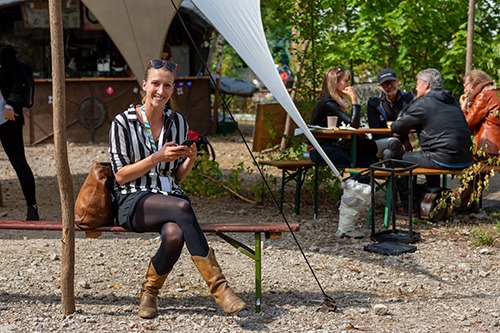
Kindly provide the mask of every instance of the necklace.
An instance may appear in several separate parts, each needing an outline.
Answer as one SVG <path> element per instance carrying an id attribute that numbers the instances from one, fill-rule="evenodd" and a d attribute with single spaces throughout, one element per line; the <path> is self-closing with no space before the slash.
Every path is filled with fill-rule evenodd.
<path id="1" fill-rule="evenodd" d="M 153 152 L 157 152 L 157 146 L 155 141 L 153 135 L 150 124 L 146 115 L 145 108 L 144 104 L 143 106 L 142 104 L 140 111 L 141 109 L 141 113 L 143 120 L 144 124 L 146 128 Z"/>

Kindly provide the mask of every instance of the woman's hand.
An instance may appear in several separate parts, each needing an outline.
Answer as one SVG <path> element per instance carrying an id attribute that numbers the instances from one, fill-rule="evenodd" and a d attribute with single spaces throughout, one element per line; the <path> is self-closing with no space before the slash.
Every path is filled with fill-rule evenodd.
<path id="1" fill-rule="evenodd" d="M 178 182 L 181 182 L 191 171 L 194 165 L 195 160 L 197 156 L 197 149 L 196 144 L 194 143 L 190 146 L 181 145 L 176 147 L 183 149 L 181 151 L 186 160 L 176 169 L 175 173 L 175 177 Z"/>
<path id="2" fill-rule="evenodd" d="M 177 159 L 187 157 L 186 161 L 177 168 L 175 172 L 178 181 L 182 180 L 192 170 L 197 153 L 195 144 L 189 147 L 172 142 L 168 142 L 160 148 L 157 152 L 138 162 L 124 166 L 115 175 L 116 182 L 121 185 L 134 180 L 140 177 L 157 165 L 158 163 L 165 162 L 171 162 L 177 160 Z"/>
<path id="3" fill-rule="evenodd" d="M 353 86 L 348 86 L 342 90 L 343 91 L 341 92 L 350 97 L 352 105 L 353 104 L 358 104 L 358 98 L 355 90 Z"/>
<path id="4" fill-rule="evenodd" d="M 164 145 L 162 147 L 157 153 L 157 163 L 162 162 L 171 162 L 181 158 L 185 157 L 193 159 L 196 157 L 196 145 L 194 144 L 189 147 L 188 146 L 180 145 L 172 141 L 173 142 L 168 142 Z"/>
<path id="5" fill-rule="evenodd" d="M 184 157 L 189 158 L 194 160 L 197 156 L 197 148 L 195 143 L 194 143 L 189 146 L 186 146 L 182 145 L 179 147 L 185 147 L 184 150 Z"/>
<path id="6" fill-rule="evenodd" d="M 14 111 L 12 108 L 13 107 L 8 107 L 6 106 L 4 110 L 5 110 L 5 119 L 8 120 L 13 121 L 15 120 L 15 116 Z"/>
<path id="7" fill-rule="evenodd" d="M 468 102 L 468 95 L 470 94 L 465 93 L 460 96 L 459 103 L 462 110 L 466 109 Z"/>

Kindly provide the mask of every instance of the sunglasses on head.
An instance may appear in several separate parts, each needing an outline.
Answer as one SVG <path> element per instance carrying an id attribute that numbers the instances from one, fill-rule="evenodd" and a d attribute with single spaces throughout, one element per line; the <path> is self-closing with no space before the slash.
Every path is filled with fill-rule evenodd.
<path id="1" fill-rule="evenodd" d="M 176 63 L 167 60 L 157 59 L 153 59 L 155 60 L 150 60 L 149 65 L 154 68 L 157 69 L 159 69 L 164 67 L 173 72 L 175 72 L 178 66 Z"/>
<path id="2" fill-rule="evenodd" d="M 341 73 L 342 72 L 344 72 L 344 69 L 343 69 L 339 67 L 339 68 L 336 69 L 335 74 L 337 75 Z"/>

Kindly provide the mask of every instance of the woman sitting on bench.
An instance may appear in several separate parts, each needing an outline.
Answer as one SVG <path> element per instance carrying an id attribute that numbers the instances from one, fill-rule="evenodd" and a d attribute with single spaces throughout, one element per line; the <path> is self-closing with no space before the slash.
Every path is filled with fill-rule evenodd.
<path id="1" fill-rule="evenodd" d="M 124 228 L 137 232 L 159 232 L 161 236 L 160 247 L 150 262 L 140 296 L 139 316 L 143 318 L 152 318 L 157 316 L 156 298 L 167 277 L 180 257 L 184 242 L 197 268 L 208 285 L 216 301 L 226 313 L 232 314 L 241 311 L 246 304 L 231 290 L 200 227 L 188 197 L 184 195 L 179 183 L 186 177 L 193 167 L 197 154 L 196 145 L 191 142 L 186 142 L 188 131 L 188 124 L 182 116 L 169 108 L 167 104 L 174 90 L 174 83 L 177 64 L 166 60 L 151 60 L 148 64 L 142 84 L 145 95 L 142 101 L 142 105 L 134 106 L 116 116 L 111 126 L 109 150 L 117 184 L 115 192 L 119 206 L 117 221 Z"/>
<path id="2" fill-rule="evenodd" d="M 491 158 L 498 158 L 500 150 L 500 117 L 497 112 L 500 112 L 500 88 L 496 87 L 492 78 L 486 73 L 480 70 L 476 69 L 466 73 L 464 77 L 464 93 L 460 98 L 460 104 L 470 130 L 474 138 L 474 150 L 473 152 L 475 161 L 486 161 Z M 461 195 L 459 211 L 465 213 L 477 212 L 479 209 L 479 202 L 470 200 L 473 193 L 485 179 L 485 174 L 480 174 L 475 176 Z"/>

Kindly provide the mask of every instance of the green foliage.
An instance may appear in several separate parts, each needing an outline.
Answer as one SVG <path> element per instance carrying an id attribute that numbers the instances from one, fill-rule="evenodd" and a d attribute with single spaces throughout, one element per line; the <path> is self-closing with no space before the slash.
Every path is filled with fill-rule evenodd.
<path id="1" fill-rule="evenodd" d="M 196 159 L 195 165 L 189 175 L 183 180 L 182 185 L 183 190 L 189 195 L 209 197 L 216 197 L 225 194 L 225 190 L 206 177 L 206 175 L 223 183 L 228 183 L 220 168 L 218 163 L 216 161 L 212 161 L 207 155 L 202 155 Z"/>
<path id="2" fill-rule="evenodd" d="M 491 246 L 494 244 L 495 240 L 495 235 L 485 230 L 478 228 L 474 228 L 472 232 L 472 243 L 476 246 Z"/>
<path id="3" fill-rule="evenodd" d="M 307 145 L 299 138 L 294 137 L 290 139 L 290 143 L 288 147 L 284 149 L 279 149 L 274 152 L 270 153 L 268 157 L 272 157 L 272 159 L 284 160 L 297 159 L 303 159 L 306 152 L 307 154 Z"/>
<path id="4" fill-rule="evenodd" d="M 438 208 L 449 207 L 453 208 L 457 203 L 462 193 L 467 190 L 470 186 L 474 186 L 471 196 L 467 204 L 473 203 L 474 201 L 479 202 L 483 192 L 489 188 L 489 184 L 490 178 L 496 174 L 494 168 L 487 172 L 485 171 L 491 166 L 500 166 L 500 160 L 499 155 L 486 157 L 482 150 L 477 150 L 478 156 L 483 158 L 482 160 L 474 163 L 463 171 L 458 177 L 459 183 L 457 187 L 447 192 L 438 202 Z"/>
<path id="5" fill-rule="evenodd" d="M 318 168 L 318 198 L 320 201 L 324 200 L 328 202 L 328 205 L 333 205 L 337 204 L 340 200 L 343 190 L 341 186 L 340 180 L 335 176 L 330 168 L 325 165 L 325 166 Z M 308 174 L 307 182 L 305 182 L 304 186 L 305 192 L 313 194 L 314 192 L 314 170 L 311 169 Z"/>
<path id="6" fill-rule="evenodd" d="M 278 27 L 286 26 L 287 33 L 293 28 L 294 33 L 290 36 L 292 49 L 296 62 L 302 62 L 302 69 L 297 75 L 299 80 L 298 101 L 313 102 L 323 74 L 329 67 L 340 66 L 349 69 L 360 82 L 373 82 L 378 70 L 384 67 L 391 67 L 397 72 L 403 88 L 411 91 L 414 87 L 416 74 L 421 70 L 430 67 L 437 68 L 443 74 L 444 86 L 458 96 L 463 92 L 462 79 L 465 68 L 465 54 L 467 42 L 468 3 L 456 0 L 438 0 L 404 1 L 380 0 L 373 1 L 355 0 L 335 1 L 331 0 L 270 0 L 262 3 L 263 7 L 264 24 L 267 31 L 278 31 Z M 494 77 L 500 77 L 500 41 L 499 37 L 500 13 L 497 9 L 498 1 L 476 0 L 474 46 L 474 68 L 481 68 Z"/>
<path id="7" fill-rule="evenodd" d="M 330 67 L 339 66 L 352 71 L 355 83 L 375 82 L 376 74 L 382 67 L 390 67 L 398 73 L 402 88 L 412 92 L 418 71 L 431 67 L 440 70 L 443 76 L 443 85 L 457 97 L 463 93 L 462 79 L 465 69 L 465 56 L 467 45 L 468 4 L 458 0 L 438 0 L 404 1 L 380 0 L 370 1 L 360 0 L 270 0 L 261 2 L 262 17 L 265 31 L 274 60 L 279 64 L 288 62 L 297 77 L 294 100 L 304 119 L 308 120 L 325 72 Z M 473 67 L 484 70 L 495 78 L 500 78 L 500 22 L 499 0 L 477 0 L 475 12 Z M 238 55 L 227 44 L 224 48 L 224 59 L 223 74 L 228 75 L 237 73 L 231 66 L 245 67 Z"/>
<path id="8" fill-rule="evenodd" d="M 186 194 L 202 197 L 214 198 L 229 194 L 238 195 L 240 199 L 244 199 L 248 202 L 261 202 L 265 199 L 268 192 L 264 181 L 260 176 L 258 181 L 252 180 L 255 178 L 253 172 L 249 167 L 246 170 L 242 162 L 234 166 L 227 172 L 223 172 L 216 161 L 212 161 L 206 153 L 197 158 L 192 171 L 182 182 L 182 187 Z M 273 176 L 266 176 L 267 183 L 272 187 L 277 184 L 277 179 Z M 244 180 L 249 179 L 249 181 Z"/>

